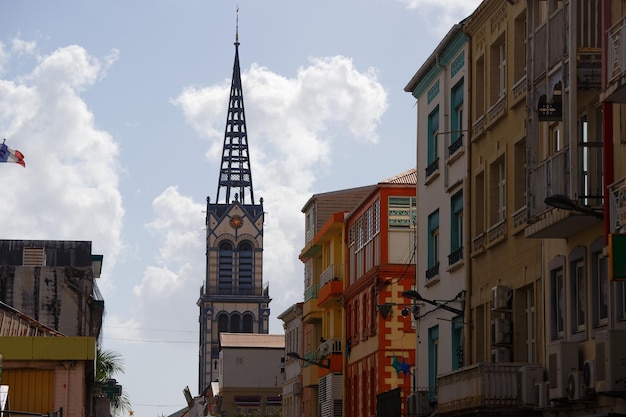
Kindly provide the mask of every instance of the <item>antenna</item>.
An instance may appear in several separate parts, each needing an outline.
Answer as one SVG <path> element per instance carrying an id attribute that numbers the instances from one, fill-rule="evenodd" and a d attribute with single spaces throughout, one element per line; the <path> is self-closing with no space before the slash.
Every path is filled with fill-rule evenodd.
<path id="1" fill-rule="evenodd" d="M 238 35 L 238 18 L 239 8 L 237 5 L 236 12 L 236 42 L 237 46 L 239 44 Z"/>

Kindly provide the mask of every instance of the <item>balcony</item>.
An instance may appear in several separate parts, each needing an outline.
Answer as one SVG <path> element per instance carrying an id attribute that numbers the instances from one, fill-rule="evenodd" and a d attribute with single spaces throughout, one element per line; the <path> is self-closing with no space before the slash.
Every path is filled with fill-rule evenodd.
<path id="1" fill-rule="evenodd" d="M 530 214 L 531 218 L 546 211 L 548 207 L 544 202 L 545 197 L 557 194 L 570 195 L 569 184 L 570 175 L 569 162 L 569 148 L 565 148 L 531 168 L 529 181 L 530 195 L 535 197 L 530 202 Z"/>
<path id="2" fill-rule="evenodd" d="M 506 96 L 504 93 L 488 110 L 488 121 L 490 125 L 493 123 L 505 114 L 506 106 Z"/>
<path id="3" fill-rule="evenodd" d="M 492 413 L 496 415 L 519 414 L 519 407 L 522 403 L 520 385 L 520 370 L 523 364 L 511 363 L 492 364 L 488 363 L 478 363 L 438 377 L 438 397 L 437 414 L 446 416 L 466 414 L 480 415 Z"/>
<path id="4" fill-rule="evenodd" d="M 328 282 L 340 280 L 343 276 L 343 264 L 332 264 L 320 274 L 320 288 L 323 288 Z"/>
<path id="5" fill-rule="evenodd" d="M 334 276 L 332 279 L 321 284 L 322 286 L 319 291 L 317 295 L 317 304 L 320 308 L 329 302 L 337 299 L 343 292 L 343 281 L 340 280 L 338 276 Z"/>
<path id="6" fill-rule="evenodd" d="M 506 220 L 502 220 L 490 227 L 487 231 L 487 241 L 486 243 L 488 248 L 497 243 L 503 240 L 506 236 Z"/>
<path id="7" fill-rule="evenodd" d="M 589 142 L 585 144 L 578 144 L 579 158 L 588 166 L 588 170 L 579 170 L 580 181 L 577 187 L 578 192 L 570 190 L 569 148 L 564 149 L 531 169 L 529 184 L 529 212 L 528 225 L 525 230 L 525 236 L 535 238 L 567 238 L 601 222 L 592 216 L 569 210 L 557 209 L 548 206 L 545 202 L 545 198 L 550 196 L 561 195 L 571 198 L 581 207 L 591 206 L 590 211 L 602 205 L 601 185 L 602 173 L 602 165 L 597 161 L 601 158 L 602 146 L 596 146 L 601 142 Z M 584 190 L 588 190 L 586 196 Z"/>
<path id="8" fill-rule="evenodd" d="M 626 18 L 623 18 L 611 27 L 607 32 L 608 45 L 607 50 L 607 89 L 605 93 L 605 100 L 622 103 L 626 102 Z"/>

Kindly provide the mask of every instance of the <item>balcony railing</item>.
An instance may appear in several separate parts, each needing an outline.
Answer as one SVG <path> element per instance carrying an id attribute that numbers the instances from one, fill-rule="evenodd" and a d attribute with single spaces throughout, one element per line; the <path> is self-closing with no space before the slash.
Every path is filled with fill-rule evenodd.
<path id="1" fill-rule="evenodd" d="M 472 246 L 471 248 L 473 253 L 477 253 L 485 248 L 485 234 L 484 232 L 475 236 L 472 240 Z"/>
<path id="2" fill-rule="evenodd" d="M 436 263 L 435 265 L 431 267 L 426 270 L 425 275 L 427 281 L 432 279 L 438 275 L 439 273 L 439 263 Z"/>
<path id="3" fill-rule="evenodd" d="M 472 410 L 472 414 L 482 414 L 481 411 L 496 410 L 506 406 L 515 409 L 521 404 L 520 375 L 520 369 L 524 364 L 512 363 L 502 363 L 498 364 L 484 363 L 478 363 L 438 377 L 438 400 L 437 411 L 440 416 L 453 412 L 457 413 L 467 410 Z"/>
<path id="4" fill-rule="evenodd" d="M 436 158 L 433 162 L 426 167 L 425 172 L 427 178 L 431 176 L 433 173 L 439 169 L 439 158 Z"/>
<path id="5" fill-rule="evenodd" d="M 551 157 L 539 164 L 531 170 L 530 175 L 529 183 L 532 188 L 531 194 L 535 197 L 531 202 L 531 216 L 535 215 L 547 210 L 548 206 L 544 203 L 544 199 L 548 196 L 557 194 L 570 195 L 569 190 L 569 179 L 570 175 L 569 162 L 569 148 L 565 148 Z"/>
<path id="6" fill-rule="evenodd" d="M 516 229 L 526 224 L 528 217 L 527 207 L 526 206 L 522 206 L 522 207 L 518 209 L 514 212 L 512 216 L 513 220 L 513 228 Z"/>
<path id="7" fill-rule="evenodd" d="M 491 106 L 488 111 L 488 119 L 489 123 L 494 122 L 499 116 L 504 114 L 506 106 L 505 107 L 506 101 L 506 96 L 507 95 L 503 94 L 496 103 Z"/>
<path id="8" fill-rule="evenodd" d="M 341 340 L 332 338 L 322 342 L 318 348 L 317 352 L 317 356 L 320 360 L 331 354 L 342 354 L 342 345 Z"/>
<path id="9" fill-rule="evenodd" d="M 487 232 L 487 245 L 492 244 L 500 240 L 505 237 L 506 233 L 506 220 L 502 220 L 497 223 L 489 228 Z"/>
<path id="10" fill-rule="evenodd" d="M 474 137 L 475 136 L 476 136 L 482 133 L 483 133 L 484 128 L 485 124 L 485 117 L 483 113 L 475 122 L 474 121 L 472 128 Z"/>
<path id="11" fill-rule="evenodd" d="M 304 300 L 305 301 L 307 301 L 314 298 L 317 298 L 319 291 L 319 286 L 316 284 L 314 284 L 305 289 Z"/>
<path id="12" fill-rule="evenodd" d="M 320 288 L 322 287 L 334 279 L 341 279 L 343 272 L 343 264 L 332 264 L 322 272 L 320 276 Z"/>
<path id="13" fill-rule="evenodd" d="M 448 148 L 448 156 L 451 156 L 455 154 L 458 150 L 462 148 L 463 144 L 463 137 L 461 134 Z"/>
<path id="14" fill-rule="evenodd" d="M 616 82 L 626 71 L 626 17 L 612 26 L 608 31 L 608 42 L 609 44 L 607 48 L 607 76 L 610 82 Z"/>
<path id="15" fill-rule="evenodd" d="M 463 259 L 463 247 L 460 247 L 447 256 L 449 257 L 448 258 L 449 266 L 451 266 Z"/>

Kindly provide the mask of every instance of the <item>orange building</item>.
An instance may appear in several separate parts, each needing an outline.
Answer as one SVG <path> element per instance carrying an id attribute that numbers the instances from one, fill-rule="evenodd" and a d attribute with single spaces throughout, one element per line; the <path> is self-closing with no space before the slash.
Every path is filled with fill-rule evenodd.
<path id="1" fill-rule="evenodd" d="M 381 415 L 406 415 L 406 399 L 411 394 L 415 353 L 415 331 L 412 327 L 411 307 L 401 295 L 403 291 L 410 290 L 415 281 L 416 179 L 416 170 L 413 169 L 378 183 L 370 193 L 345 219 L 345 227 L 347 231 L 347 258 L 343 303 L 345 314 L 345 391 L 344 417 L 353 417 Z"/>

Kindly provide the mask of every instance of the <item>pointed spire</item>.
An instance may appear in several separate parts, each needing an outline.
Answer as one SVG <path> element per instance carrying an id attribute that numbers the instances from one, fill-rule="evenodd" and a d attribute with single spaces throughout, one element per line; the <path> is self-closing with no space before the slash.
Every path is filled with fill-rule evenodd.
<path id="1" fill-rule="evenodd" d="M 237 10 L 236 36 L 235 49 L 235 57 L 226 125 L 216 203 L 220 203 L 220 192 L 224 187 L 225 193 L 223 203 L 231 204 L 231 193 L 238 196 L 238 201 L 243 204 L 254 204 L 253 190 L 248 148 L 242 85 L 241 80 L 238 49 L 239 45 L 238 28 L 238 7 Z"/>

